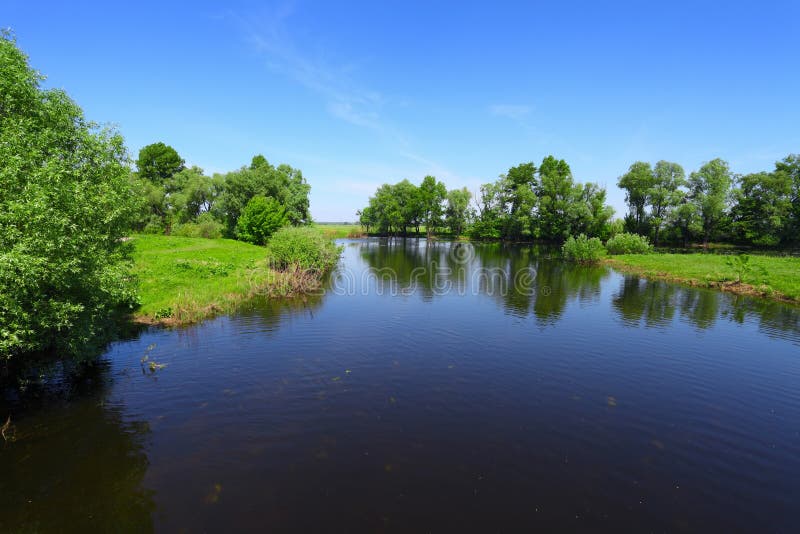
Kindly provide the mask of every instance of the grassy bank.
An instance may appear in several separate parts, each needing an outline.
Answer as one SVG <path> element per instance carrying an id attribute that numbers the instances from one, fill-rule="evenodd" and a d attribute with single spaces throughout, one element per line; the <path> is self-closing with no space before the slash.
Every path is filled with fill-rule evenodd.
<path id="1" fill-rule="evenodd" d="M 232 240 L 192 238 L 157 235 L 135 235 L 132 239 L 134 247 L 134 271 L 138 278 L 141 306 L 134 315 L 138 322 L 168 324 L 189 324 L 220 313 L 230 312 L 241 302 L 257 295 L 288 296 L 308 288 L 312 282 L 307 277 L 300 279 L 296 271 L 278 271 L 269 267 L 266 248 Z"/>
<path id="2" fill-rule="evenodd" d="M 759 296 L 800 304 L 800 258 L 793 257 L 749 256 L 749 261 L 743 265 L 739 263 L 729 264 L 729 259 L 733 256 L 710 254 L 668 254 L 657 253 L 642 255 L 622 255 L 609 257 L 605 262 L 621 270 L 650 278 L 659 279 L 691 285 L 717 288 L 729 292 Z"/>

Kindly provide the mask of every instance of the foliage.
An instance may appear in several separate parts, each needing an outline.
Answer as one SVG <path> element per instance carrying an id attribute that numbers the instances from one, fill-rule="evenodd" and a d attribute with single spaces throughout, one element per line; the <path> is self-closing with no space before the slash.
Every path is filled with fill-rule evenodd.
<path id="1" fill-rule="evenodd" d="M 653 248 L 647 237 L 636 234 L 626 233 L 621 233 L 610 238 L 606 243 L 606 249 L 610 255 L 629 254 L 645 254 L 651 252 Z"/>
<path id="2" fill-rule="evenodd" d="M 629 216 L 626 220 L 626 228 L 627 232 L 647 233 L 647 225 L 646 208 L 651 190 L 654 184 L 654 177 L 651 165 L 646 162 L 637 161 L 630 166 L 628 172 L 618 179 L 618 187 L 625 190 L 626 194 L 625 200 L 630 209 Z"/>
<path id="3" fill-rule="evenodd" d="M 716 232 L 726 215 L 725 210 L 733 179 L 727 163 L 718 158 L 705 163 L 697 172 L 691 173 L 688 183 L 689 189 L 689 197 L 695 206 L 705 245 L 716 236 Z"/>
<path id="4" fill-rule="evenodd" d="M 289 223 L 285 208 L 274 198 L 259 195 L 250 199 L 237 221 L 236 234 L 239 240 L 263 246 L 274 232 Z"/>
<path id="5" fill-rule="evenodd" d="M 499 238 L 515 240 L 526 238 L 560 242 L 575 233 L 584 233 L 594 236 L 607 236 L 610 231 L 610 220 L 614 212 L 605 202 L 605 190 L 593 183 L 581 184 L 574 182 L 569 165 L 564 161 L 548 155 L 538 168 L 532 163 L 524 163 L 510 169 L 495 182 L 481 186 L 479 199 L 477 203 L 478 213 L 470 233 L 476 238 Z"/>
<path id="6" fill-rule="evenodd" d="M 309 187 L 300 171 L 287 165 L 272 166 L 262 155 L 253 156 L 251 165 L 229 173 L 207 176 L 200 167 L 185 168 L 179 155 L 170 147 L 160 142 L 145 148 L 140 156 L 140 170 L 134 179 L 138 195 L 145 201 L 136 226 L 137 231 L 148 233 L 177 233 L 183 235 L 195 235 L 199 232 L 210 235 L 217 235 L 216 231 L 209 233 L 212 225 L 198 221 L 201 217 L 207 222 L 211 217 L 223 225 L 223 234 L 231 238 L 239 235 L 237 227 L 240 216 L 248 203 L 257 196 L 274 198 L 282 206 L 288 223 L 298 225 L 309 223 Z M 149 166 L 160 170 L 148 170 L 145 161 L 156 161 Z M 171 161 L 170 165 L 162 164 L 163 160 Z"/>
<path id="7" fill-rule="evenodd" d="M 209 213 L 205 212 L 198 217 L 195 222 L 189 222 L 177 225 L 172 228 L 171 235 L 177 236 L 198 238 L 215 239 L 222 237 L 224 226 Z M 145 227 L 145 234 L 147 229 Z"/>
<path id="8" fill-rule="evenodd" d="M 736 203 L 732 210 L 734 231 L 740 240 L 762 246 L 776 246 L 789 237 L 787 233 L 791 227 L 791 196 L 792 183 L 789 174 L 781 172 L 763 173 L 748 174 L 740 179 L 739 186 L 734 193 Z"/>
<path id="9" fill-rule="evenodd" d="M 570 236 L 562 246 L 562 253 L 565 260 L 580 263 L 597 263 L 604 256 L 605 250 L 600 240 L 596 237 L 588 238 L 585 234 L 581 234 L 576 237 Z"/>
<path id="10" fill-rule="evenodd" d="M 429 238 L 434 229 L 442 224 L 443 207 L 442 205 L 446 198 L 447 192 L 445 185 L 430 175 L 425 177 L 415 193 L 418 198 L 419 214 L 415 219 L 425 225 Z"/>
<path id="11" fill-rule="evenodd" d="M 285 227 L 275 233 L 270 240 L 268 246 L 268 257 L 271 265 L 278 270 L 299 269 L 309 272 L 326 273 L 336 267 L 342 249 L 316 229 L 307 227 Z"/>
<path id="12" fill-rule="evenodd" d="M 651 207 L 649 218 L 650 225 L 654 231 L 654 244 L 658 247 L 661 231 L 665 224 L 670 218 L 675 208 L 681 203 L 685 195 L 679 188 L 685 184 L 685 172 L 679 164 L 662 160 L 656 163 L 653 172 L 653 181 L 647 195 L 648 202 Z"/>
<path id="13" fill-rule="evenodd" d="M 7 32 L 0 35 L 0 172 L 0 352 L 0 358 L 15 358 L 25 353 L 50 350 L 79 359 L 91 357 L 111 326 L 109 319 L 116 312 L 131 309 L 136 302 L 134 281 L 128 272 L 127 247 L 123 240 L 139 209 L 139 198 L 131 186 L 127 156 L 122 137 L 112 129 L 102 129 L 85 119 L 80 108 L 61 90 L 40 88 L 42 77 L 29 66 L 27 58 Z"/>
<path id="14" fill-rule="evenodd" d="M 136 162 L 139 177 L 150 182 L 155 185 L 162 185 L 175 174 L 184 169 L 184 161 L 173 147 L 167 145 L 162 142 L 158 142 L 143 147 L 139 152 L 139 156 Z"/>
<path id="15" fill-rule="evenodd" d="M 310 222 L 309 203 L 308 197 L 310 189 L 300 170 L 284 164 L 274 167 L 261 155 L 253 158 L 251 165 L 225 175 L 223 189 L 212 211 L 226 226 L 228 235 L 232 237 L 236 234 L 237 222 L 240 215 L 249 201 L 256 196 L 272 197 L 285 208 L 286 218 L 291 225 L 302 225 Z"/>
<path id="16" fill-rule="evenodd" d="M 725 263 L 735 271 L 735 282 L 741 282 L 745 279 L 750 279 L 755 275 L 766 277 L 768 274 L 765 268 L 761 265 L 757 265 L 750 262 L 750 256 L 746 254 L 728 256 Z"/>
<path id="17" fill-rule="evenodd" d="M 464 187 L 465 188 L 452 190 L 447 193 L 447 203 L 445 211 L 445 224 L 450 230 L 450 232 L 456 236 L 463 234 L 473 218 L 469 205 L 472 196 L 468 189 Z"/>

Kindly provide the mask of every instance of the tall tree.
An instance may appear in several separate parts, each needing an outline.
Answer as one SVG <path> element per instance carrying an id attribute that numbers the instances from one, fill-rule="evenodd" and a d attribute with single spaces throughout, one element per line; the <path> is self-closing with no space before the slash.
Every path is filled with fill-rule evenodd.
<path id="1" fill-rule="evenodd" d="M 446 218 L 445 223 L 453 234 L 457 236 L 462 235 L 471 218 L 469 205 L 472 196 L 469 190 L 465 186 L 464 188 L 451 190 L 447 194 Z"/>
<path id="2" fill-rule="evenodd" d="M 161 185 L 175 174 L 184 169 L 184 161 L 174 148 L 161 142 L 157 142 L 143 147 L 139 152 L 139 156 L 136 162 L 139 176 L 157 185 Z"/>
<path id="3" fill-rule="evenodd" d="M 430 237 L 437 227 L 441 226 L 442 222 L 443 208 L 443 203 L 447 195 L 447 191 L 445 185 L 432 176 L 428 175 L 423 180 L 418 189 L 419 212 L 423 223 L 425 224 L 427 236 Z"/>
<path id="4" fill-rule="evenodd" d="M 704 246 L 707 246 L 710 240 L 715 237 L 716 232 L 726 216 L 726 209 L 733 178 L 727 162 L 718 158 L 705 163 L 698 171 L 691 173 L 689 180 L 689 196 L 695 205 L 700 224 L 702 230 Z"/>
<path id="5" fill-rule="evenodd" d="M 572 215 L 571 210 L 576 192 L 570 167 L 563 159 L 559 160 L 550 155 L 545 157 L 539 169 L 539 183 L 537 187 L 538 205 L 538 223 L 541 238 L 547 240 L 562 241 L 571 235 L 572 225 Z"/>
<path id="6" fill-rule="evenodd" d="M 626 218 L 627 231 L 643 234 L 647 234 L 647 226 L 646 207 L 648 203 L 648 196 L 652 189 L 654 180 L 653 171 L 650 163 L 638 161 L 630 166 L 628 172 L 618 179 L 618 186 L 626 191 L 626 202 L 629 207 L 629 214 Z"/>
<path id="7" fill-rule="evenodd" d="M 681 202 L 683 195 L 679 188 L 685 185 L 685 174 L 683 168 L 678 164 L 662 160 L 657 162 L 653 170 L 653 177 L 652 184 L 646 196 L 651 209 L 650 214 L 650 221 L 654 231 L 654 243 L 658 247 L 661 229 L 669 218 L 673 209 Z"/>

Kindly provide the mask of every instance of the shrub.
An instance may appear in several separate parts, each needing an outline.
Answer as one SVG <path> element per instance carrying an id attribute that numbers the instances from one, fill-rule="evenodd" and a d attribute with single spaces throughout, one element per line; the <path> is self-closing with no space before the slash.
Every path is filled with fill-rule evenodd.
<path id="1" fill-rule="evenodd" d="M 627 254 L 645 254 L 652 251 L 652 247 L 647 237 L 636 234 L 628 233 L 620 233 L 612 237 L 607 241 L 606 246 L 608 253 L 612 255 Z"/>
<path id="2" fill-rule="evenodd" d="M 80 107 L 61 90 L 40 88 L 42 76 L 32 69 L 9 33 L 0 31 L 0 238 L 0 365 L 41 350 L 82 360 L 96 356 L 114 325 L 111 320 L 117 312 L 130 311 L 137 301 L 135 283 L 128 270 L 129 244 L 123 240 L 140 211 L 139 200 L 132 188 L 123 139 L 113 130 L 101 129 L 85 119 Z"/>
<path id="3" fill-rule="evenodd" d="M 341 250 L 333 241 L 325 237 L 319 230 L 308 227 L 286 227 L 277 231 L 270 240 L 268 246 L 268 257 L 272 266 L 279 270 L 298 269 L 315 273 L 320 275 L 333 269 L 337 263 Z"/>
<path id="4" fill-rule="evenodd" d="M 264 245 L 272 234 L 282 227 L 288 224 L 285 208 L 275 198 L 258 195 L 250 199 L 241 214 L 237 222 L 236 231 L 237 239 L 259 245 Z"/>
<path id="5" fill-rule="evenodd" d="M 200 215 L 195 222 L 190 222 L 174 226 L 170 235 L 185 237 L 191 237 L 212 239 L 221 238 L 224 227 L 223 224 L 217 221 L 211 214 L 206 212 Z"/>
<path id="6" fill-rule="evenodd" d="M 597 238 L 588 238 L 584 233 L 576 237 L 569 237 L 562 247 L 562 251 L 563 255 L 566 260 L 580 263 L 597 263 L 603 255 L 605 251 L 601 241 Z"/>

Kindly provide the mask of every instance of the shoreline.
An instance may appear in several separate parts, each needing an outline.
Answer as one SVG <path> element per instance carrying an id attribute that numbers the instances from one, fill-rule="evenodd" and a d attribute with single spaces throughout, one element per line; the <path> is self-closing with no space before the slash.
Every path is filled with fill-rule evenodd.
<path id="1" fill-rule="evenodd" d="M 654 270 L 626 263 L 622 260 L 611 258 L 604 258 L 600 263 L 609 266 L 625 274 L 635 275 L 645 279 L 669 282 L 691 287 L 697 287 L 713 289 L 742 296 L 747 296 L 800 306 L 800 299 L 786 295 L 765 285 L 757 286 L 739 281 L 731 280 L 703 280 L 693 277 L 684 277 L 666 271 Z"/>

